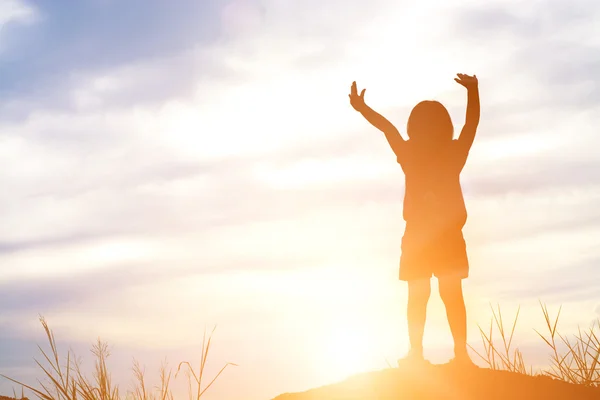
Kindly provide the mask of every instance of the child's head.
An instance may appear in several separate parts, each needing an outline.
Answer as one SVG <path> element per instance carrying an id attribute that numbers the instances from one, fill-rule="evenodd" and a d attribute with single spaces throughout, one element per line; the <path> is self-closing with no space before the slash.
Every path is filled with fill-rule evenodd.
<path id="1" fill-rule="evenodd" d="M 426 100 L 419 103 L 412 110 L 407 123 L 407 133 L 410 139 L 420 142 L 435 145 L 453 140 L 453 125 L 449 114 L 447 110 L 442 104 L 437 101 Z"/>

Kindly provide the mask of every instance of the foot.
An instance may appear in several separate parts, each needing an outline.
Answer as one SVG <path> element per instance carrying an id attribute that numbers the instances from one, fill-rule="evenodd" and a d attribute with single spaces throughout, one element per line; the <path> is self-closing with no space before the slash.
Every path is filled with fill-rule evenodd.
<path id="1" fill-rule="evenodd" d="M 464 353 L 466 354 L 459 354 L 455 356 L 452 360 L 450 360 L 449 364 L 461 368 L 479 368 L 471 359 L 468 354 Z"/>
<path id="2" fill-rule="evenodd" d="M 398 360 L 398 367 L 401 368 L 407 366 L 423 366 L 430 365 L 430 362 L 426 360 L 423 356 L 422 352 L 417 352 L 411 350 L 406 356 Z"/>

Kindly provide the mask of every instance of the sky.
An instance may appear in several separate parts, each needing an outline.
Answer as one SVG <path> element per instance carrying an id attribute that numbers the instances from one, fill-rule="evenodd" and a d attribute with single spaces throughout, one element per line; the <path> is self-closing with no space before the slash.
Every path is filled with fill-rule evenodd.
<path id="1" fill-rule="evenodd" d="M 352 80 L 367 89 L 366 102 L 391 120 L 403 132 L 411 108 L 422 99 L 437 99 L 447 106 L 458 132 L 464 121 L 466 93 L 453 79 L 456 73 L 477 74 L 480 82 L 481 122 L 462 180 L 469 218 L 464 230 L 472 270 L 463 285 L 469 318 L 469 344 L 481 346 L 478 325 L 489 326 L 492 305 L 499 304 L 507 320 L 521 307 L 515 337 L 528 365 L 544 367 L 550 354 L 533 329 L 545 329 L 540 302 L 544 302 L 554 317 L 562 305 L 559 329 L 568 335 L 600 318 L 600 206 L 599 124 L 600 4 L 593 0 L 562 1 L 468 0 L 437 1 L 357 0 L 180 0 L 176 2 L 153 0 L 79 0 L 43 1 L 1 0 L 0 9 L 0 373 L 35 384 L 37 345 L 47 346 L 38 315 L 46 317 L 64 355 L 70 347 L 91 367 L 90 347 L 99 337 L 112 347 L 109 362 L 114 379 L 125 389 L 131 384 L 133 358 L 145 366 L 149 381 L 156 384 L 160 362 L 200 361 L 203 331 L 216 325 L 206 373 L 214 375 L 226 362 L 233 362 L 206 395 L 207 399 L 265 399 L 334 382 L 356 373 L 384 368 L 406 352 L 406 284 L 398 281 L 404 177 L 384 138 L 350 107 L 347 96 Z M 433 292 L 425 335 L 426 356 L 435 363 L 450 359 L 452 343 L 441 299 Z M 13 384 L 0 379 L 0 394 L 12 394 Z M 186 381 L 178 376 L 175 390 Z"/>

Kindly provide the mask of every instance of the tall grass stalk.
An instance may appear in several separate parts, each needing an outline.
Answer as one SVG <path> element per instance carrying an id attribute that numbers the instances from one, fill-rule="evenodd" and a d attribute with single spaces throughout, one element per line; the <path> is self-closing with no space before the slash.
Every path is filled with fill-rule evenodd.
<path id="1" fill-rule="evenodd" d="M 600 327 L 600 320 L 595 320 L 588 329 L 583 331 L 578 327 L 578 333 L 574 334 L 574 342 L 557 332 L 556 328 L 560 314 L 560 308 L 553 324 L 546 306 L 540 303 L 541 305 L 549 335 L 545 336 L 536 330 L 537 333 L 552 350 L 550 371 L 545 371 L 545 374 L 554 378 L 572 383 L 598 387 L 600 384 L 600 346 L 599 333 L 595 330 Z M 558 347 L 558 343 L 562 343 L 567 349 L 563 353 L 559 352 Z"/>
<path id="2" fill-rule="evenodd" d="M 122 398 L 118 386 L 113 383 L 112 378 L 108 371 L 107 360 L 110 354 L 107 344 L 99 340 L 93 346 L 91 351 L 95 358 L 95 362 L 92 380 L 88 379 L 81 370 L 81 363 L 77 361 L 72 351 L 67 351 L 66 360 L 60 358 L 54 335 L 44 318 L 40 316 L 40 321 L 44 329 L 51 350 L 47 352 L 38 345 L 40 351 L 47 365 L 42 364 L 39 360 L 34 359 L 37 365 L 43 372 L 48 382 L 43 382 L 38 379 L 39 389 L 4 375 L 0 376 L 20 386 L 22 390 L 22 398 L 24 398 L 24 388 L 32 391 L 36 397 L 42 400 L 118 400 Z M 134 359 L 133 370 L 135 381 L 135 386 L 133 391 L 128 392 L 126 397 L 135 400 L 173 400 L 173 394 L 170 387 L 172 371 L 167 368 L 166 362 L 161 365 L 160 372 L 160 385 L 151 390 L 147 388 L 144 371 L 138 362 Z M 193 376 L 197 384 L 197 390 L 194 397 L 199 400 L 228 366 L 237 366 L 232 363 L 227 363 L 211 381 L 206 387 L 202 388 L 201 384 L 206 365 L 213 331 L 206 342 L 206 331 L 204 336 L 199 373 L 196 374 L 188 362 L 179 363 L 178 373 L 183 364 L 189 367 L 188 380 Z M 192 389 L 190 384 L 189 394 L 192 400 Z"/>
<path id="3" fill-rule="evenodd" d="M 505 370 L 525 374 L 532 374 L 532 371 L 527 371 L 521 351 L 517 348 L 512 348 L 514 334 L 520 310 L 519 306 L 509 334 L 507 334 L 499 305 L 497 307 L 497 311 L 490 305 L 492 312 L 492 316 L 488 334 L 478 325 L 484 349 L 484 354 L 480 354 L 472 346 L 468 345 L 488 366 L 491 370 Z M 499 345 L 494 342 L 494 326 L 496 327 L 501 339 L 501 344 Z"/>
<path id="4" fill-rule="evenodd" d="M 560 307 L 555 318 L 551 317 L 546 304 L 540 303 L 548 333 L 545 335 L 536 330 L 535 331 L 551 351 L 550 356 L 550 369 L 541 371 L 541 374 L 557 379 L 571 383 L 589 386 L 600 387 L 600 320 L 595 321 L 585 331 L 578 327 L 578 332 L 571 339 L 560 334 L 557 328 L 561 310 Z M 489 331 L 485 331 L 479 326 L 484 351 L 481 353 L 469 346 L 487 365 L 492 370 L 506 370 L 523 374 L 534 375 L 531 367 L 528 372 L 521 352 L 518 348 L 512 349 L 513 337 L 520 309 L 518 309 L 509 334 L 506 330 L 502 317 L 501 309 L 497 305 L 497 311 L 492 307 L 492 315 Z M 501 340 L 500 344 L 494 340 L 494 326 Z"/>

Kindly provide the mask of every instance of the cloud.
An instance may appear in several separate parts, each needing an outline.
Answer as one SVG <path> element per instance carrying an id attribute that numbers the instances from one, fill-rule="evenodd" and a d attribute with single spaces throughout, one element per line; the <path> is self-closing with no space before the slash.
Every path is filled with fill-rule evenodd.
<path id="1" fill-rule="evenodd" d="M 99 271 L 76 272 L 67 276 L 52 276 L 40 277 L 30 276 L 25 279 L 6 281 L 0 285 L 1 289 L 2 308 L 4 312 L 16 315 L 28 315 L 43 314 L 58 309 L 77 309 L 79 304 L 111 296 L 130 286 L 147 284 L 156 280 L 172 279 L 177 277 L 172 270 L 167 271 L 151 268 L 147 265 L 137 263 L 133 265 L 123 264 L 104 268 Z"/>
<path id="2" fill-rule="evenodd" d="M 105 260 L 95 267 L 88 265 L 78 267 L 69 262 L 69 255 L 75 250 L 81 253 L 94 250 L 94 243 L 100 251 L 102 242 L 82 243 L 78 241 L 62 247 L 57 253 L 63 253 L 61 264 L 54 265 L 50 260 L 44 269 L 28 272 L 26 267 L 8 277 L 5 271 L 0 288 L 1 309 L 4 315 L 11 315 L 16 318 L 65 310 L 75 311 L 88 309 L 95 304 L 106 304 L 107 298 L 115 299 L 128 294 L 134 288 L 163 288 L 179 284 L 186 279 L 195 279 L 203 277 L 207 280 L 214 276 L 220 279 L 249 271 L 262 272 L 301 269 L 319 260 L 315 256 L 299 254 L 291 260 L 289 254 L 282 254 L 275 249 L 270 255 L 252 251 L 252 244 L 265 248 L 270 244 L 254 239 L 249 239 L 244 243 L 233 238 L 232 246 L 236 247 L 238 253 L 229 255 L 219 255 L 210 249 L 210 241 L 205 239 L 206 244 L 201 243 L 203 238 L 196 237 L 191 240 L 187 238 L 169 242 L 164 239 L 149 242 L 162 247 L 155 248 L 156 256 L 149 259 L 124 260 L 121 256 L 111 260 L 104 251 Z M 177 255 L 181 250 L 189 249 L 195 243 L 199 247 L 197 251 L 189 251 L 185 256 Z M 5 265 L 12 267 L 16 263 L 8 258 Z M 131 251 L 132 246 L 129 244 L 122 247 Z M 112 243 L 112 250 L 117 250 L 116 242 Z M 109 243 L 104 245 L 105 249 L 110 250 Z M 211 295 L 208 293 L 202 296 L 210 299 Z"/>
<path id="3" fill-rule="evenodd" d="M 201 48 L 210 45 L 216 38 L 213 33 L 220 31 L 214 2 L 185 1 L 180 3 L 176 12 L 159 1 L 135 1 L 124 4 L 110 1 L 106 2 L 82 2 L 68 6 L 57 3 L 40 4 L 38 13 L 43 16 L 37 24 L 13 37 L 2 57 L 9 59 L 0 88 L 0 111 L 4 120 L 10 119 L 23 120 L 33 110 L 41 109 L 57 111 L 92 106 L 106 106 L 108 100 L 117 108 L 127 104 L 159 101 L 171 96 L 184 96 L 190 92 L 188 82 L 197 80 L 201 70 L 209 77 L 217 75 L 224 69 Z"/>
<path id="4" fill-rule="evenodd" d="M 501 58 L 496 59 L 498 68 L 494 79 L 527 79 L 527 84 L 522 85 L 518 94 L 514 97 L 517 101 L 525 97 L 536 101 L 530 106 L 547 106 L 549 102 L 577 108 L 599 103 L 592 89 L 597 79 L 594 73 L 600 59 L 591 50 L 600 44 L 591 32 L 595 32 L 594 17 L 600 10 L 596 2 L 590 1 L 579 2 L 577 7 L 570 7 L 558 1 L 544 2 L 533 4 L 529 7 L 518 7 L 515 2 L 505 1 L 467 9 L 459 9 L 451 20 L 458 35 L 477 51 L 482 51 L 484 46 L 500 47 L 510 51 L 500 51 Z"/>
<path id="5" fill-rule="evenodd" d="M 519 299 L 522 303 L 538 300 L 549 303 L 556 304 L 572 303 L 580 301 L 588 301 L 594 297 L 594 289 L 600 282 L 600 276 L 596 273 L 597 257 L 579 262 L 574 262 L 559 268 L 548 268 L 544 272 L 535 274 L 535 277 L 530 274 L 525 274 L 515 283 L 510 286 L 506 286 L 502 289 L 497 291 L 499 300 L 508 299 Z M 535 280 L 535 285 L 530 284 Z"/>
<path id="6" fill-rule="evenodd" d="M 37 375 L 33 357 L 39 358 L 34 341 L 19 338 L 11 328 L 11 323 L 0 323 L 2 330 L 0 337 L 0 353 L 2 356 L 0 359 L 0 373 L 9 377 L 20 380 L 25 380 L 32 383 Z M 21 393 L 21 387 L 1 377 L 0 382 L 0 392 L 4 395 L 13 395 L 13 388 L 16 393 Z"/>
<path id="7" fill-rule="evenodd" d="M 183 2 L 177 9 L 157 2 L 85 2 L 68 9 L 51 3 L 40 8 L 38 24 L 22 27 L 1 56 L 14 61 L 0 87 L 2 122 L 0 126 L 0 220 L 0 306 L 20 332 L 28 330 L 37 312 L 46 311 L 68 338 L 83 339 L 101 333 L 124 343 L 188 340 L 199 321 L 223 320 L 244 332 L 265 332 L 285 305 L 303 315 L 332 302 L 329 284 L 352 286 L 337 275 L 325 281 L 319 271 L 336 266 L 348 276 L 358 271 L 395 280 L 402 226 L 403 175 L 383 137 L 347 105 L 347 88 L 354 78 L 367 87 L 369 102 L 402 129 L 411 107 L 423 98 L 437 98 L 447 105 L 459 129 L 464 118 L 465 94 L 451 79 L 460 66 L 480 75 L 483 111 L 480 129 L 462 180 L 470 216 L 465 230 L 473 261 L 472 284 L 481 289 L 482 297 L 529 302 L 539 297 L 579 303 L 593 297 L 596 275 L 592 267 L 597 259 L 592 243 L 599 227 L 596 136 L 598 100 L 589 88 L 594 87 L 595 39 L 584 42 L 585 32 L 593 32 L 594 5 L 588 16 L 567 14 L 559 3 L 546 3 L 547 8 L 519 7 L 513 2 L 498 2 L 477 8 L 458 2 L 434 7 L 382 1 L 360 6 L 340 1 L 285 4 L 275 1 L 236 1 L 223 11 L 221 2 Z M 320 296 L 308 304 L 297 301 L 321 282 Z M 339 295 L 335 302 L 356 299 L 355 287 Z M 372 294 L 383 303 L 389 292 Z M 160 334 L 150 334 L 159 324 Z"/>
<path id="8" fill-rule="evenodd" d="M 19 0 L 6 0 L 0 6 L 0 25 L 4 29 L 11 24 L 28 24 L 34 22 L 38 16 L 38 10 L 26 2 Z"/>

